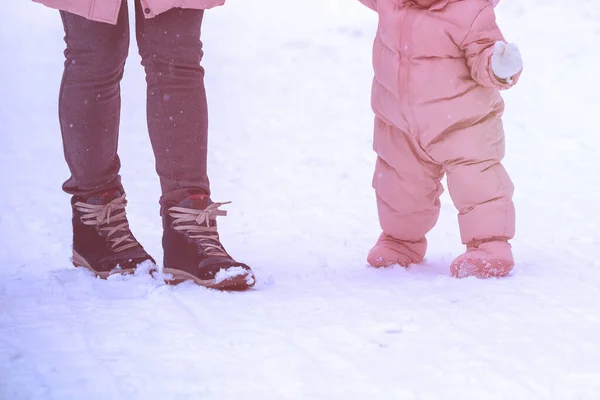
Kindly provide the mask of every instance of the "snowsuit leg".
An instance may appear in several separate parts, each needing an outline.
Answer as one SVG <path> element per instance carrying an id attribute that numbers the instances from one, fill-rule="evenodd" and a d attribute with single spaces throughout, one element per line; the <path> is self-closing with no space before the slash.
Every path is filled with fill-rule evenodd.
<path id="1" fill-rule="evenodd" d="M 448 190 L 458 212 L 458 219 L 462 243 L 468 245 L 474 245 L 495 240 L 507 241 L 515 236 L 515 210 L 512 198 L 514 190 L 513 184 L 501 162 L 505 152 L 505 141 L 501 118 L 491 115 L 489 118 L 474 125 L 447 133 L 442 137 L 432 142 L 426 149 L 429 155 L 443 166 L 447 174 Z"/>
<path id="2" fill-rule="evenodd" d="M 439 198 L 443 191 L 441 181 L 443 174 L 441 166 L 433 162 L 422 150 L 416 140 L 396 127 L 376 118 L 375 124 L 374 149 L 378 156 L 373 181 L 373 186 L 376 192 L 379 220 L 383 233 L 378 242 L 369 255 L 369 264 L 376 266 L 390 265 L 389 261 L 403 265 L 422 262 L 426 249 L 425 235 L 433 228 L 439 217 L 440 205 Z M 395 260 L 388 260 L 395 253 Z"/>

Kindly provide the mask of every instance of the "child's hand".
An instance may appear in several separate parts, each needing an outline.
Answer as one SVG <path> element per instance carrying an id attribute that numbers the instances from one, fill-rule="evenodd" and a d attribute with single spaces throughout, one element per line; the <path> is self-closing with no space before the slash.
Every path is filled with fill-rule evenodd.
<path id="1" fill-rule="evenodd" d="M 523 65 L 521 55 L 518 47 L 514 44 L 509 44 L 499 41 L 494 44 L 493 53 L 491 59 L 491 66 L 495 75 L 502 80 L 506 80 L 508 83 L 512 83 L 512 77 L 523 69 Z"/>

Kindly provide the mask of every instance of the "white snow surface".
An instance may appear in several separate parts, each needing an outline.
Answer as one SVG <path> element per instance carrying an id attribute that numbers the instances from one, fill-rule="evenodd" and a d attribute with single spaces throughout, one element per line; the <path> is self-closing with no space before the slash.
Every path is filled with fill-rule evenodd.
<path id="1" fill-rule="evenodd" d="M 247 273 L 247 269 L 240 267 L 231 267 L 229 268 L 224 268 L 219 270 L 215 276 L 216 283 L 220 283 L 228 279 L 233 278 L 237 276 L 244 275 Z M 254 279 L 249 275 L 247 280 L 250 284 L 254 282 Z"/>
<path id="2" fill-rule="evenodd" d="M 258 280 L 254 291 L 226 294 L 185 283 L 177 287 L 165 286 L 144 274 L 101 280 L 70 265 L 71 231 L 69 197 L 59 189 L 68 174 L 63 158 L 57 115 L 57 96 L 62 70 L 63 33 L 58 13 L 27 1 L 14 1 L 0 13 L 0 155 L 0 400 L 143 399 L 326 399 L 600 399 L 600 137 L 598 133 L 600 41 L 600 3 L 596 0 L 505 0 L 495 9 L 507 40 L 518 44 L 526 67 L 518 86 L 503 94 L 506 100 L 507 167 L 516 186 L 517 234 L 513 244 L 517 265 L 511 276 L 500 280 L 452 279 L 447 266 L 462 251 L 454 206 L 444 193 L 441 219 L 429 236 L 427 261 L 409 269 L 372 270 L 366 266 L 366 254 L 379 234 L 371 177 L 375 158 L 371 149 L 372 115 L 370 108 L 371 48 L 377 16 L 353 0 L 229 0 L 226 6 L 207 12 L 203 29 L 210 114 L 210 173 L 215 201 L 231 200 L 228 217 L 220 219 L 220 234 L 230 254 L 254 267 Z M 158 179 L 146 131 L 144 76 L 133 40 L 124 80 L 120 152 L 129 202 L 128 213 L 134 233 L 155 258 L 161 259 Z"/>

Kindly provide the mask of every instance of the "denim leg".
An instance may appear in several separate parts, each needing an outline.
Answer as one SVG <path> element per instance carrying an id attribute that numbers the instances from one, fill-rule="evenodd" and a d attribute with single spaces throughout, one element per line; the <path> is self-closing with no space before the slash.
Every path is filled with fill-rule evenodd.
<path id="1" fill-rule="evenodd" d="M 207 103 L 204 82 L 204 70 L 200 64 L 203 54 L 200 36 L 203 10 L 174 8 L 151 19 L 144 18 L 139 0 L 136 0 L 136 35 L 143 66 L 146 72 L 147 90 L 147 114 L 149 133 L 156 161 L 156 168 L 162 189 L 161 204 L 168 202 L 178 202 L 192 194 L 210 194 L 209 180 L 207 174 L 207 148 L 208 120 Z"/>
<path id="2" fill-rule="evenodd" d="M 122 78 L 129 45 L 129 28 L 127 12 L 127 2 L 123 1 L 117 26 L 93 21 L 70 13 L 61 11 L 65 34 L 66 49 L 64 53 L 66 58 L 59 98 L 59 117 L 65 158 L 71 174 L 70 178 L 63 184 L 63 190 L 73 195 L 87 197 L 93 193 L 120 186 L 120 162 L 117 152 L 121 101 L 120 94 L 120 82 Z"/>

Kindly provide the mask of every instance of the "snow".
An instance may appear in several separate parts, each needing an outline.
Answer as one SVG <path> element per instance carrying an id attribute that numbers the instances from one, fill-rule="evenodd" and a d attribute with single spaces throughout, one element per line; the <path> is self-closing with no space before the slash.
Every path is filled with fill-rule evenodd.
<path id="1" fill-rule="evenodd" d="M 59 189 L 67 174 L 58 127 L 56 102 L 62 67 L 62 28 L 57 13 L 26 1 L 14 2 L 0 14 L 3 89 L 0 93 L 0 322 L 0 399 L 164 399 L 597 399 L 600 392 L 600 222 L 598 177 L 600 150 L 597 117 L 600 101 L 597 70 L 600 59 L 600 6 L 596 0 L 558 1 L 506 0 L 497 7 L 498 19 L 508 40 L 519 45 L 526 68 L 517 86 L 506 93 L 507 168 L 516 185 L 517 236 L 513 243 L 517 266 L 509 278 L 497 280 L 451 279 L 447 266 L 461 250 L 455 211 L 446 193 L 439 223 L 429 236 L 430 248 L 424 265 L 375 271 L 366 267 L 365 256 L 379 233 L 371 181 L 374 159 L 371 144 L 372 117 L 369 105 L 372 42 L 376 16 L 356 1 L 328 0 L 229 0 L 227 6 L 207 12 L 203 31 L 211 123 L 210 170 L 214 201 L 231 200 L 228 217 L 220 219 L 220 234 L 229 252 L 255 268 L 258 281 L 254 290 L 243 293 L 221 293 L 185 283 L 176 287 L 165 286 L 143 274 L 103 281 L 70 266 L 70 199 Z M 137 238 L 160 260 L 159 188 L 145 123 L 144 77 L 133 46 L 123 84 L 123 115 L 120 148 L 130 221 Z"/>
<path id="2" fill-rule="evenodd" d="M 230 268 L 222 269 L 218 271 L 215 277 L 215 282 L 220 283 L 226 280 L 237 276 L 244 275 L 248 272 L 244 267 L 232 267 Z M 253 280 L 251 276 L 248 276 L 247 282 L 253 283 Z"/>

